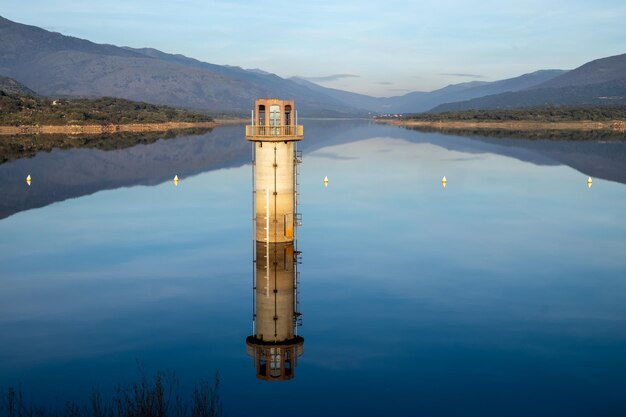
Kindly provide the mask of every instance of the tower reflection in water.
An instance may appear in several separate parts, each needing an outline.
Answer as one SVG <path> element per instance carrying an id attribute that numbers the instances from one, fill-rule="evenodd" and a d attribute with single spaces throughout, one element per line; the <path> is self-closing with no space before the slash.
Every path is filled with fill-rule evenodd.
<path id="1" fill-rule="evenodd" d="M 301 321 L 298 299 L 298 286 L 299 280 L 298 267 L 300 253 L 297 249 L 297 229 L 299 225 L 297 184 L 298 180 L 298 166 L 302 156 L 297 150 L 296 142 L 303 139 L 303 127 L 298 124 L 293 102 L 275 99 L 257 99 L 252 116 L 252 124 L 246 127 L 246 139 L 252 142 L 254 150 L 253 167 L 254 256 L 253 261 L 253 334 L 246 339 L 247 351 L 254 361 L 257 378 L 265 380 L 288 380 L 294 377 L 298 357 L 304 353 L 304 339 L 297 334 Z"/>

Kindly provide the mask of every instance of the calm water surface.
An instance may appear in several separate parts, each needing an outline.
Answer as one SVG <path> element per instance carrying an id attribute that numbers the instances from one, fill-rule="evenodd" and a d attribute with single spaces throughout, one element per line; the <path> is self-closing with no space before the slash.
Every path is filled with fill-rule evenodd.
<path id="1" fill-rule="evenodd" d="M 140 365 L 147 371 L 174 370 L 184 385 L 221 373 L 223 401 L 230 416 L 336 415 L 467 416 L 623 416 L 626 409 L 626 151 L 626 142 L 551 142 L 445 136 L 353 121 L 305 123 L 300 189 L 304 227 L 300 228 L 302 334 L 306 342 L 292 381 L 273 383 L 258 381 L 244 341 L 252 331 L 251 153 L 241 126 L 221 127 L 203 136 L 177 138 L 117 151 L 85 149 L 50 152 L 0 165 L 0 388 L 18 385 L 37 404 L 63 404 L 65 399 L 84 400 L 95 386 L 106 393 L 117 384 L 138 379 Z M 34 175 L 31 188 L 23 182 L 27 173 Z M 177 173 L 182 179 L 177 187 L 169 180 Z M 592 188 L 586 187 L 587 175 L 595 176 Z M 445 175 L 449 179 L 445 190 L 439 181 Z"/>

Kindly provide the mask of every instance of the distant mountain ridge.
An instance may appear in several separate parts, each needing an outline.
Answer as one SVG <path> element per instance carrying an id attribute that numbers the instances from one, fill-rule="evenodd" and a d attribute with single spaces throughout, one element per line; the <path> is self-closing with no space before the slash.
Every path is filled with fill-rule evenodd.
<path id="1" fill-rule="evenodd" d="M 132 48 L 96 43 L 22 24 L 0 17 L 0 74 L 13 78 L 39 94 L 53 98 L 62 97 L 97 97 L 108 96 L 186 108 L 207 110 L 216 114 L 247 114 L 256 98 L 272 96 L 296 100 L 302 115 L 331 117 L 364 116 L 369 114 L 459 110 L 473 108 L 532 106 L 547 104 L 622 104 L 626 93 L 620 74 L 626 74 L 626 64 L 622 55 L 593 61 L 569 72 L 561 70 L 542 70 L 512 78 L 491 82 L 476 81 L 451 85 L 429 92 L 416 91 L 400 96 L 378 98 L 321 86 L 305 79 L 296 77 L 285 79 L 257 68 L 248 70 L 233 66 L 211 64 L 177 54 L 170 54 L 151 48 Z"/>
<path id="2" fill-rule="evenodd" d="M 498 93 L 518 91 L 539 85 L 565 73 L 565 70 L 540 70 L 535 72 L 512 78 L 491 82 L 469 82 L 451 85 L 429 92 L 413 92 L 400 96 L 384 98 L 379 98 L 323 87 L 301 78 L 294 77 L 293 80 L 310 88 L 326 94 L 346 104 L 352 104 L 357 107 L 380 113 L 413 113 L 427 111 L 440 104 L 465 100 Z"/>
<path id="3" fill-rule="evenodd" d="M 433 108 L 432 112 L 455 111 L 474 109 L 529 107 L 536 106 L 583 105 L 626 105 L 626 54 L 622 54 L 592 61 L 544 82 L 519 91 L 491 95 L 460 102 L 447 103 Z"/>
<path id="4" fill-rule="evenodd" d="M 291 81 L 283 79 L 272 74 L 266 75 L 256 71 L 251 72 L 235 67 L 213 65 L 178 55 L 167 54 L 153 49 L 134 49 L 98 44 L 10 21 L 0 17 L 0 74 L 14 78 L 41 94 L 48 96 L 77 96 L 88 97 L 113 96 L 133 100 L 220 112 L 248 112 L 256 98 L 279 94 L 284 97 L 298 98 L 299 109 L 313 114 L 334 116 L 362 114 L 360 110 L 309 90 Z"/>
<path id="5" fill-rule="evenodd" d="M 584 86 L 596 84 L 603 84 L 612 81 L 622 81 L 626 80 L 626 54 L 623 54 L 614 56 L 593 60 L 575 69 L 536 86 L 535 88 L 553 88 L 579 86 Z"/>

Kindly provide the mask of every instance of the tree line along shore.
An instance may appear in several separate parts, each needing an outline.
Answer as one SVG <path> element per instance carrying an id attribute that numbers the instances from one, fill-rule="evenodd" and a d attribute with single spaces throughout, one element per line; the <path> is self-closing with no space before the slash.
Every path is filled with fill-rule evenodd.
<path id="1" fill-rule="evenodd" d="M 539 107 L 535 108 L 511 109 L 484 109 L 453 112 L 409 114 L 410 115 L 380 117 L 375 119 L 379 122 L 406 126 L 453 129 L 484 129 L 535 130 L 601 130 L 626 131 L 626 107 Z"/>
<path id="2" fill-rule="evenodd" d="M 63 99 L 53 100 L 39 97 L 18 95 L 0 91 L 0 134 L 9 135 L 38 134 L 96 134 L 126 132 L 145 132 L 202 127 L 207 128 L 213 127 L 217 124 L 212 117 L 200 112 L 116 98 L 105 97 L 94 99 Z"/>

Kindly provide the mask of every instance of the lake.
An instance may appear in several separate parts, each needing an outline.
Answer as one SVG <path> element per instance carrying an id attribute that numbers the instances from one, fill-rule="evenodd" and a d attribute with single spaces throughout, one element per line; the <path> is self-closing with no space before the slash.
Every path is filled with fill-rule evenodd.
<path id="1" fill-rule="evenodd" d="M 242 126 L 224 126 L 202 135 L 178 137 L 117 150 L 79 149 L 46 152 L 0 164 L 0 390 L 17 385 L 34 404 L 61 408 L 66 400 L 86 402 L 95 388 L 109 395 L 115 386 L 161 370 L 174 371 L 184 388 L 220 373 L 222 401 L 229 416 L 397 415 L 402 416 L 623 416 L 626 403 L 626 140 L 558 141 L 438 134 L 351 120 L 336 121 L 306 120 L 299 190 L 303 225 L 298 231 L 300 294 L 304 348 L 291 381 L 267 382 L 256 378 L 253 360 L 246 353 L 246 337 L 252 333 L 253 274 L 251 149 Z M 23 180 L 31 174 L 31 187 Z"/>

